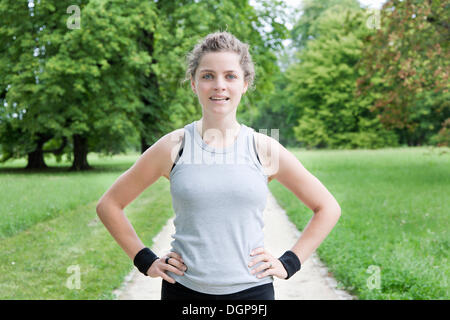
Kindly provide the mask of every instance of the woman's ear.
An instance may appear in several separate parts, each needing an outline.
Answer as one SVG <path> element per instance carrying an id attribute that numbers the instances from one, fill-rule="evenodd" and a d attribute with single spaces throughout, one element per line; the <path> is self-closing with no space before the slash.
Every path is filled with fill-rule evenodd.
<path id="1" fill-rule="evenodd" d="M 192 75 L 190 79 L 191 87 L 192 89 L 195 94 L 197 94 L 195 84 L 194 78 L 193 80 Z"/>
<path id="2" fill-rule="evenodd" d="M 244 86 L 242 94 L 245 94 L 248 88 L 248 83 L 246 80 L 244 83 Z"/>

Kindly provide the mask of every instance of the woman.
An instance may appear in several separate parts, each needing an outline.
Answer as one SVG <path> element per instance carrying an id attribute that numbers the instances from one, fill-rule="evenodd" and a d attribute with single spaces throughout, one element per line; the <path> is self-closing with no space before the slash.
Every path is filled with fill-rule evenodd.
<path id="1" fill-rule="evenodd" d="M 143 153 L 133 166 L 120 176 L 99 201 L 96 209 L 101 220 L 118 243 L 142 273 L 149 276 L 162 278 L 161 299 L 211 299 L 274 300 L 273 277 L 288 279 L 296 272 L 331 231 L 339 218 L 341 210 L 336 200 L 320 182 L 302 166 L 296 157 L 274 139 L 237 122 L 236 111 L 242 96 L 253 83 L 254 67 L 247 46 L 228 32 L 219 32 L 208 35 L 198 43 L 188 57 L 187 78 L 202 107 L 202 118 L 164 136 Z M 170 181 L 173 207 L 176 215 L 174 222 L 176 230 L 170 253 L 160 258 L 142 243 L 122 211 L 125 207 L 162 175 Z M 264 249 L 262 216 L 268 193 L 268 182 L 275 178 L 291 191 L 315 213 L 294 246 L 277 259 Z"/>

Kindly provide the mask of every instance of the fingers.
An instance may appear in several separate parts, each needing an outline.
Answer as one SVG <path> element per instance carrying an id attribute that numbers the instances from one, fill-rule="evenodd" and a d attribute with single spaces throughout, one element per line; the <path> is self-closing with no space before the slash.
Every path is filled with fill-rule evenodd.
<path id="1" fill-rule="evenodd" d="M 172 272 L 181 276 L 183 276 L 184 275 L 184 271 L 181 270 L 170 264 L 164 264 L 162 267 L 164 270 Z"/>
<path id="2" fill-rule="evenodd" d="M 180 255 L 178 253 L 174 252 L 170 252 L 166 255 L 169 257 L 171 257 L 175 259 L 180 261 L 180 262 L 184 264 L 184 262 Z"/>
<path id="3" fill-rule="evenodd" d="M 174 252 L 169 252 L 168 254 L 160 258 L 153 263 L 147 272 L 150 277 L 160 277 L 167 281 L 171 283 L 175 283 L 176 281 L 165 273 L 168 271 L 178 275 L 183 276 L 185 271 L 187 270 L 187 266 L 185 265 L 183 260 L 180 255 Z"/>
<path id="4" fill-rule="evenodd" d="M 275 275 L 275 272 L 273 268 L 269 268 L 267 269 L 263 272 L 259 274 L 255 277 L 260 278 L 261 278 L 271 275 Z"/>
<path id="5" fill-rule="evenodd" d="M 264 270 L 266 270 L 272 268 L 272 264 L 271 262 L 267 262 L 265 263 L 264 263 L 260 265 L 259 266 L 254 268 L 251 272 L 251 274 L 255 274 Z"/>
<path id="6" fill-rule="evenodd" d="M 164 272 L 160 272 L 159 275 L 160 277 L 169 282 L 173 284 L 176 282 L 176 281 L 165 273 Z"/>
<path id="7" fill-rule="evenodd" d="M 268 261 L 268 259 L 266 255 L 260 254 L 262 255 L 259 255 L 255 258 L 251 260 L 251 262 L 247 265 L 250 267 L 251 267 L 256 264 L 263 261 Z"/>
<path id="8" fill-rule="evenodd" d="M 258 255 L 248 264 L 248 267 L 251 267 L 261 262 L 265 261 L 265 263 L 263 263 L 256 267 L 251 271 L 251 274 L 255 274 L 262 271 L 272 267 L 272 264 L 273 263 L 269 262 L 271 258 L 270 254 L 267 253 L 263 247 L 260 247 L 255 249 L 249 254 L 252 256 Z"/>
<path id="9" fill-rule="evenodd" d="M 173 252 L 168 254 L 167 258 L 164 258 L 166 265 L 170 265 L 175 267 L 183 272 L 187 270 L 187 267 L 181 257 L 177 254 Z"/>
<path id="10" fill-rule="evenodd" d="M 268 261 L 273 260 L 273 257 L 262 247 L 252 250 L 252 251 L 249 256 L 253 256 L 258 255 L 253 259 L 252 259 L 250 263 L 247 265 L 250 267 L 260 262 L 264 261 Z"/>
<path id="11" fill-rule="evenodd" d="M 280 273 L 279 266 L 282 263 L 277 263 L 278 260 L 273 257 L 269 252 L 262 247 L 253 250 L 250 254 L 252 256 L 258 255 L 255 258 L 251 260 L 248 266 L 251 267 L 259 263 L 262 263 L 251 270 L 251 274 L 256 275 L 257 278 L 261 278 L 272 275 L 276 275 Z"/>
<path id="12" fill-rule="evenodd" d="M 257 248 L 253 250 L 252 251 L 250 254 L 250 256 L 252 256 L 265 253 L 264 247 L 260 247 L 258 248 Z"/>

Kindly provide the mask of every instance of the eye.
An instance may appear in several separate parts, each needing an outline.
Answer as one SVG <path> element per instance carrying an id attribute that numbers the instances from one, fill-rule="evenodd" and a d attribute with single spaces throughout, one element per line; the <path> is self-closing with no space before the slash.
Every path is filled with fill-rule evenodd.
<path id="1" fill-rule="evenodd" d="M 230 75 L 226 75 L 228 76 L 232 79 L 236 79 L 237 77 L 233 74 L 228 74 Z"/>
<path id="2" fill-rule="evenodd" d="M 209 79 L 208 76 L 213 76 L 209 73 L 205 74 L 201 77 L 204 79 Z"/>

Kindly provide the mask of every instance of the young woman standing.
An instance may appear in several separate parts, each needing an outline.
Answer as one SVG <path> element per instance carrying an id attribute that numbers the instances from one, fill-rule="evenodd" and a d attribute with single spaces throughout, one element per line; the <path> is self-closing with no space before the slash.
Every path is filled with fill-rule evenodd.
<path id="1" fill-rule="evenodd" d="M 236 111 L 242 96 L 254 82 L 254 67 L 247 46 L 228 32 L 219 32 L 208 35 L 198 43 L 188 57 L 187 78 L 202 107 L 202 118 L 164 136 L 143 153 L 133 166 L 120 176 L 99 201 L 96 209 L 101 220 L 115 239 L 142 273 L 149 276 L 162 278 L 161 299 L 211 299 L 274 300 L 273 276 L 287 280 L 295 273 L 330 232 L 340 217 L 341 209 L 337 202 L 321 182 L 305 169 L 295 156 L 274 139 L 236 121 Z M 173 206 L 176 216 L 174 222 L 176 230 L 170 253 L 160 258 L 142 243 L 122 211 L 125 207 L 161 176 L 169 179 Z M 263 225 L 262 216 L 269 190 L 267 185 L 272 179 L 276 179 L 291 191 L 315 213 L 295 245 L 277 259 L 264 248 Z"/>

